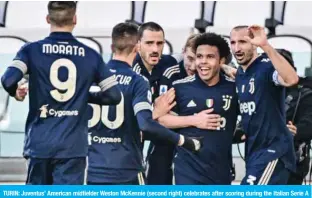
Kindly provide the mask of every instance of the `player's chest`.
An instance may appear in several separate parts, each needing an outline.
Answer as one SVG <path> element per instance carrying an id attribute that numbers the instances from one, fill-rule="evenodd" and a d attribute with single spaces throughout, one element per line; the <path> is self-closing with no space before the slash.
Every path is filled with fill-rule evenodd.
<path id="1" fill-rule="evenodd" d="M 203 89 L 197 89 L 199 90 L 194 89 L 194 92 L 190 93 L 185 93 L 179 105 L 180 112 L 184 115 L 191 115 L 197 113 L 198 113 L 204 110 L 213 108 L 215 113 L 222 114 L 229 112 L 235 107 L 237 98 L 235 96 L 235 92 L 230 90 L 213 89 L 204 91 Z"/>
<path id="2" fill-rule="evenodd" d="M 252 101 L 256 99 L 259 94 L 265 92 L 267 88 L 267 80 L 265 75 L 261 75 L 261 73 L 252 73 L 254 74 L 245 75 L 241 75 L 236 78 L 236 91 L 239 97 L 239 100 L 242 101 Z"/>

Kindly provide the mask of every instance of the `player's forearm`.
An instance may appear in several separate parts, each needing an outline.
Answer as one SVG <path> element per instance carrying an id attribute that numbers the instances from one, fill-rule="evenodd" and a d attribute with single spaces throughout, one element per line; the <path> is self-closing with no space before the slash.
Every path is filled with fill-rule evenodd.
<path id="1" fill-rule="evenodd" d="M 299 79 L 297 74 L 293 67 L 289 64 L 287 60 L 280 55 L 270 44 L 267 45 L 262 47 L 263 51 L 267 54 L 273 65 L 275 69 L 286 84 L 287 86 L 291 86 L 297 83 Z"/>
<path id="2" fill-rule="evenodd" d="M 90 103 L 102 105 L 116 105 L 120 103 L 121 99 L 121 93 L 118 87 L 119 86 L 114 86 L 103 92 L 102 91 L 96 92 L 89 92 L 88 102 Z"/>
<path id="3" fill-rule="evenodd" d="M 18 87 L 18 83 L 23 77 L 23 73 L 18 69 L 14 67 L 9 67 L 4 74 L 1 79 L 1 82 L 4 89 L 8 92 L 10 96 L 14 97 L 16 95 L 16 91 Z"/>
<path id="4" fill-rule="evenodd" d="M 173 129 L 180 128 L 190 127 L 193 126 L 194 123 L 192 118 L 194 117 L 190 116 L 179 116 L 168 114 L 165 115 L 157 119 L 159 123 L 167 128 Z"/>
<path id="5" fill-rule="evenodd" d="M 151 111 L 145 110 L 138 112 L 136 115 L 140 129 L 143 133 L 144 137 L 148 137 L 149 140 L 160 140 L 169 141 L 170 143 L 177 144 L 179 143 L 180 135 L 164 127 L 158 123 L 154 120 L 153 120 Z"/>

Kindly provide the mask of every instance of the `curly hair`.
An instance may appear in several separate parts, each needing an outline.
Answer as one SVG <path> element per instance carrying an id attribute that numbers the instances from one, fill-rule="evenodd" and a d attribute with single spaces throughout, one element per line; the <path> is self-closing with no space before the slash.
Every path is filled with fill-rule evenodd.
<path id="1" fill-rule="evenodd" d="M 196 52 L 196 49 L 201 45 L 205 45 L 214 46 L 218 49 L 219 53 L 220 59 L 225 58 L 227 62 L 229 62 L 231 61 L 227 59 L 231 59 L 231 53 L 229 45 L 227 41 L 221 36 L 217 34 L 213 33 L 204 33 L 198 36 L 197 36 L 193 47 L 195 48 L 192 50 Z"/>

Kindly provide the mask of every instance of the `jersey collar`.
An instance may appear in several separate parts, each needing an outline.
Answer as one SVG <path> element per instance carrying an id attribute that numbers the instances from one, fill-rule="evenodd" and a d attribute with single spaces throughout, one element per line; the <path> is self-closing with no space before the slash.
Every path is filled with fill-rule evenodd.
<path id="1" fill-rule="evenodd" d="M 119 60 L 113 59 L 112 59 L 106 64 L 112 65 L 112 67 L 125 67 L 131 69 L 131 64 L 130 66 L 127 62 Z"/>
<path id="2" fill-rule="evenodd" d="M 266 54 L 262 54 L 258 56 L 250 65 L 245 71 L 243 69 L 240 65 L 238 68 L 238 74 L 240 75 L 244 75 L 249 73 L 253 71 L 260 62 L 261 64 L 262 59 L 267 57 Z"/>
<path id="3" fill-rule="evenodd" d="M 49 36 L 49 37 L 53 38 L 62 39 L 75 39 L 75 37 L 71 34 L 73 33 L 67 32 L 51 32 Z"/>

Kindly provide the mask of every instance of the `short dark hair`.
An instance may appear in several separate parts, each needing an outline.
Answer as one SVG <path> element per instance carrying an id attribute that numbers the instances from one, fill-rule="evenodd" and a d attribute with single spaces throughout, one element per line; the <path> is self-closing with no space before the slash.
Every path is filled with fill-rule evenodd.
<path id="1" fill-rule="evenodd" d="M 118 52 L 129 54 L 131 52 L 137 43 L 138 41 L 138 26 L 132 23 L 124 22 L 126 23 L 120 23 L 115 26 L 114 27 L 112 31 L 112 40 L 113 52 L 119 51 Z"/>
<path id="2" fill-rule="evenodd" d="M 75 16 L 76 12 L 76 2 L 74 1 L 49 1 L 48 6 L 48 12 L 51 24 L 61 27 L 74 24 L 73 23 L 73 17 Z"/>
<path id="3" fill-rule="evenodd" d="M 145 30 L 156 31 L 156 32 L 160 31 L 164 34 L 162 35 L 165 35 L 164 32 L 163 28 L 158 24 L 154 22 L 145 22 L 147 23 L 143 23 L 139 28 L 139 39 L 141 39 Z"/>
<path id="4" fill-rule="evenodd" d="M 220 59 L 225 58 L 226 60 L 226 62 L 230 62 L 230 60 L 228 60 L 231 56 L 231 54 L 228 42 L 221 36 L 214 33 L 204 33 L 196 37 L 196 38 L 193 51 L 197 52 L 196 51 L 196 49 L 201 45 L 205 45 L 214 46 L 218 48 Z"/>

